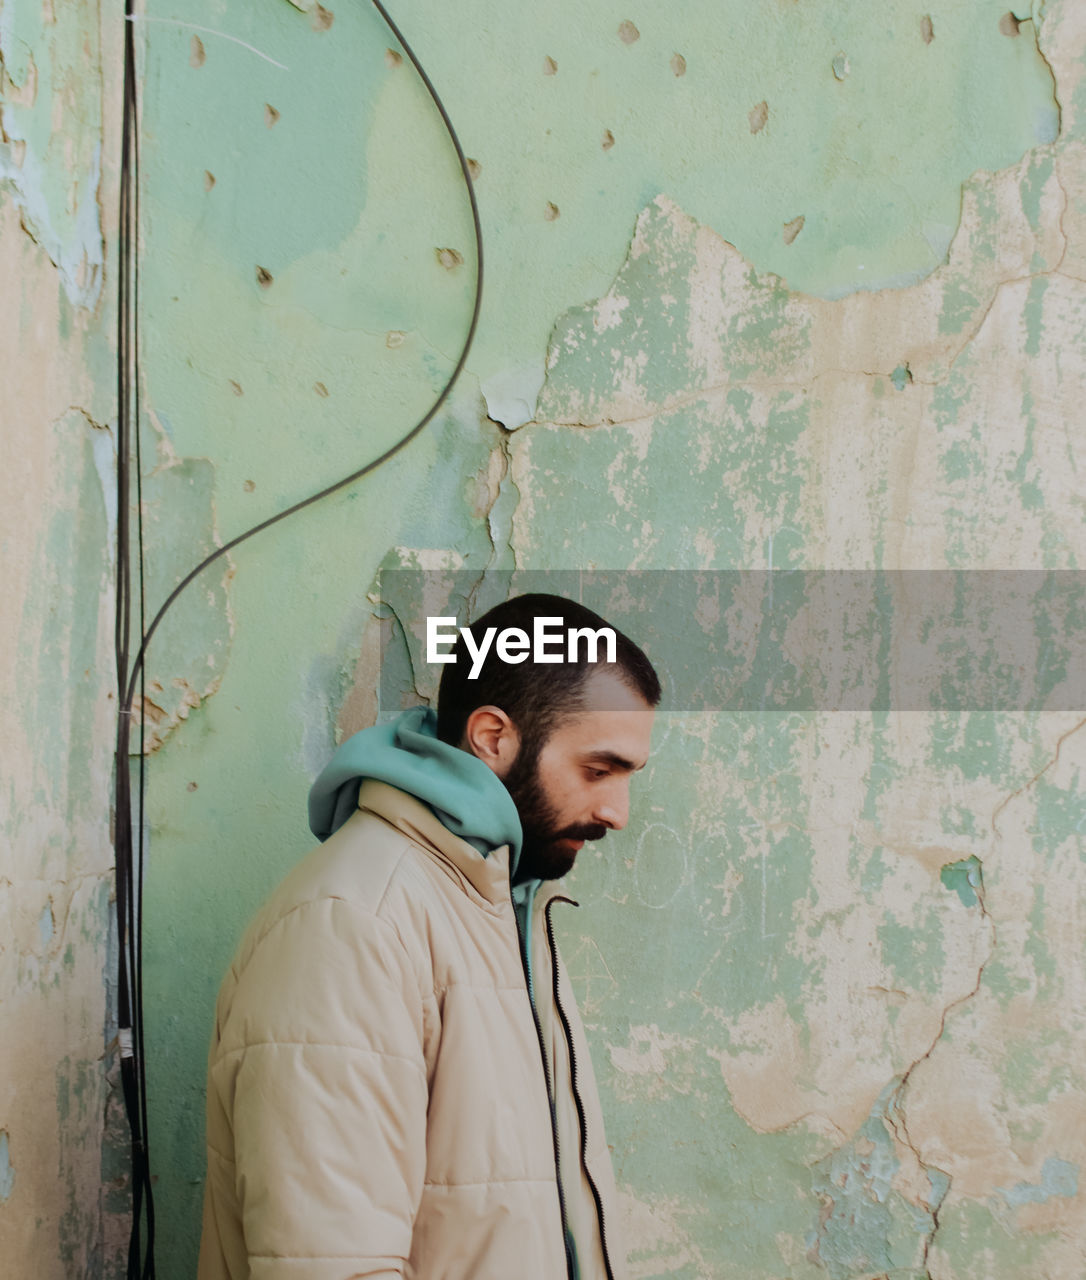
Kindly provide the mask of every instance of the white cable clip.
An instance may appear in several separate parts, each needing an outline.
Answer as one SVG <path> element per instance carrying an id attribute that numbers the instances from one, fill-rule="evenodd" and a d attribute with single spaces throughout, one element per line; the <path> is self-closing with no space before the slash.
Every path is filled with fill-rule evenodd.
<path id="1" fill-rule="evenodd" d="M 118 1033 L 118 1042 L 122 1059 L 134 1057 L 134 1047 L 133 1036 L 131 1028 L 119 1028 Z"/>

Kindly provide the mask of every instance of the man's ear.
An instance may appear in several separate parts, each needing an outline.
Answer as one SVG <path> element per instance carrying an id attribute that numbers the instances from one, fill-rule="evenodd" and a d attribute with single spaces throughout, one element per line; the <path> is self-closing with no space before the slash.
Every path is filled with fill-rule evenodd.
<path id="1" fill-rule="evenodd" d="M 520 746 L 520 736 L 509 716 L 497 706 L 487 705 L 474 709 L 467 718 L 462 746 L 484 762 L 499 778 L 504 779 L 517 756 Z"/>

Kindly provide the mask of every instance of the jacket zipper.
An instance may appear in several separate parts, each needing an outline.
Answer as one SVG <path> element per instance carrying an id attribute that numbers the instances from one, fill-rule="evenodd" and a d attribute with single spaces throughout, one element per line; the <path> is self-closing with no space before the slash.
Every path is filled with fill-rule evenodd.
<path id="1" fill-rule="evenodd" d="M 587 1137 L 586 1120 L 583 1103 L 578 1088 L 576 1059 L 570 1025 L 559 996 L 558 961 L 551 911 L 554 902 L 563 901 L 575 906 L 579 905 L 571 899 L 557 896 L 549 900 L 544 911 L 548 943 L 550 948 L 554 1004 L 564 1029 L 569 1052 L 571 1085 L 579 1120 L 581 1136 L 580 1151 L 581 1165 L 595 1201 L 599 1221 L 601 1245 L 608 1280 L 615 1280 L 607 1243 L 604 1208 L 598 1188 L 588 1168 L 586 1160 Z M 555 1109 L 552 1103 L 552 1117 Z M 556 1116 L 554 1120 L 557 1135 Z"/>
<path id="2" fill-rule="evenodd" d="M 517 917 L 514 903 L 514 919 L 516 923 L 520 955 L 524 972 L 527 992 L 538 1042 L 546 1085 L 552 1133 L 556 1181 L 563 1237 L 562 1243 L 566 1264 L 567 1280 L 574 1280 L 572 1263 L 569 1252 L 569 1231 L 565 1196 L 561 1181 L 559 1153 L 559 1144 L 555 1098 L 541 1024 L 532 989 L 530 974 L 530 961 L 526 949 L 526 940 Z M 609 1278 L 613 1279 L 608 1266 Z"/>

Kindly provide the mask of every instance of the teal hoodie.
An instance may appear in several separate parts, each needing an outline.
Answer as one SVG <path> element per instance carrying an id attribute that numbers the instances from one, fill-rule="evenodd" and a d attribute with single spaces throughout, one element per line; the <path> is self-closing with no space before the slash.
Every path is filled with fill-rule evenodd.
<path id="1" fill-rule="evenodd" d="M 485 856 L 503 845 L 509 844 L 511 874 L 515 874 L 522 838 L 521 824 L 514 802 L 499 778 L 478 758 L 436 738 L 436 715 L 431 709 L 419 706 L 404 713 L 392 722 L 358 732 L 339 747 L 310 790 L 308 806 L 310 828 L 319 840 L 326 840 L 355 811 L 362 779 L 380 780 L 412 795 L 428 806 L 448 830 L 465 840 Z"/>

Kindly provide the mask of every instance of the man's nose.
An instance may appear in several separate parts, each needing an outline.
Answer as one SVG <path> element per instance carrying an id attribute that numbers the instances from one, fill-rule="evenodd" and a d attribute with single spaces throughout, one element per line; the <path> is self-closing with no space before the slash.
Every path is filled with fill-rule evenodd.
<path id="1" fill-rule="evenodd" d="M 627 824 L 629 813 L 629 789 L 628 780 L 622 779 L 620 784 L 609 790 L 608 794 L 602 798 L 594 813 L 595 820 L 613 830 L 621 830 Z"/>

